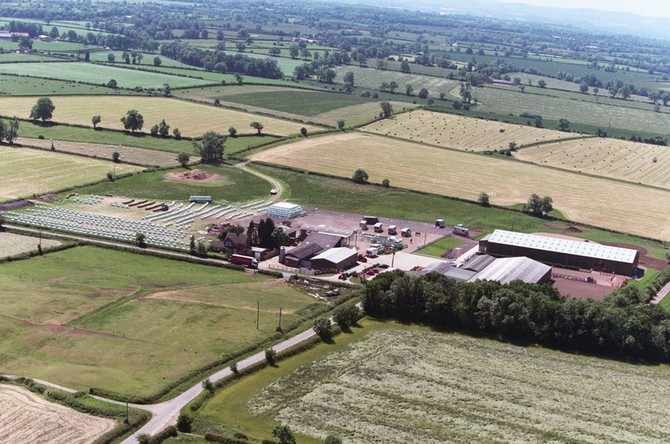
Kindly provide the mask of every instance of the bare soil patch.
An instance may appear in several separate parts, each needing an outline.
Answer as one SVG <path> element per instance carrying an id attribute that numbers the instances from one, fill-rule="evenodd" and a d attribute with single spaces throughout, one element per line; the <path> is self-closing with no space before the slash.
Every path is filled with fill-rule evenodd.
<path id="1" fill-rule="evenodd" d="M 39 239 L 34 237 L 15 234 L 7 232 L 0 232 L 0 259 L 26 253 L 34 252 L 38 250 L 38 245 L 41 245 L 43 249 L 47 249 L 61 245 L 60 241 L 49 239 Z"/>
<path id="2" fill-rule="evenodd" d="M 166 175 L 166 178 L 169 180 L 178 182 L 195 183 L 203 183 L 214 182 L 218 181 L 223 180 L 222 176 L 202 170 L 195 169 L 193 170 L 184 171 L 176 172 L 171 172 Z"/>
<path id="3" fill-rule="evenodd" d="M 84 444 L 92 442 L 97 438 L 113 428 L 116 424 L 114 420 L 84 414 L 55 403 L 51 403 L 26 389 L 9 385 L 0 385 L 0 438 L 0 442 L 16 444 L 38 444 L 42 443 L 57 444 Z"/>

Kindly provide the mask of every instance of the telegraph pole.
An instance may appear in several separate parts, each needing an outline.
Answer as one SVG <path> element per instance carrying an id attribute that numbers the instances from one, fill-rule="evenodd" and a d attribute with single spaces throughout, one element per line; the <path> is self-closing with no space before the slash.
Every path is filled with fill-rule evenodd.
<path id="1" fill-rule="evenodd" d="M 279 312 L 278 329 L 278 331 L 282 331 L 282 309 L 280 306 Z"/>
<path id="2" fill-rule="evenodd" d="M 257 319 L 256 326 L 257 330 L 259 330 L 260 314 L 260 303 L 261 302 L 257 301 Z"/>

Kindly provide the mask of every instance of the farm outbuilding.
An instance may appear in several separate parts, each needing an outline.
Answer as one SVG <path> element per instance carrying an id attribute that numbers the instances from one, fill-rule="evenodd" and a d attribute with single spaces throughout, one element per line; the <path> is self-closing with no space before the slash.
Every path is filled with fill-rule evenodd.
<path id="1" fill-rule="evenodd" d="M 502 258 L 496 259 L 485 268 L 474 276 L 472 280 L 495 281 L 504 284 L 516 281 L 521 281 L 525 283 L 532 284 L 545 283 L 550 281 L 551 277 L 551 267 L 542 263 L 526 257 L 514 257 L 510 258 Z"/>
<path id="2" fill-rule="evenodd" d="M 290 219 L 302 215 L 304 212 L 303 208 L 299 205 L 287 202 L 278 202 L 268 207 L 266 211 L 269 216 L 273 218 L 282 219 Z"/>
<path id="3" fill-rule="evenodd" d="M 632 275 L 638 265 L 639 259 L 639 254 L 638 250 L 607 246 L 592 242 L 529 234 L 500 230 L 496 230 L 478 242 L 480 253 L 498 257 L 515 257 L 524 256 L 546 264 L 575 269 L 587 269 L 615 273 L 623 275 Z"/>
<path id="4" fill-rule="evenodd" d="M 337 247 L 326 250 L 311 259 L 311 265 L 313 269 L 323 272 L 338 272 L 346 270 L 356 265 L 358 256 L 357 249 L 342 247 Z"/>
<path id="5" fill-rule="evenodd" d="M 296 247 L 285 253 L 280 253 L 280 262 L 289 267 L 298 268 L 303 267 L 307 268 L 309 265 L 308 260 L 323 251 L 322 247 L 315 243 L 309 243 Z"/>

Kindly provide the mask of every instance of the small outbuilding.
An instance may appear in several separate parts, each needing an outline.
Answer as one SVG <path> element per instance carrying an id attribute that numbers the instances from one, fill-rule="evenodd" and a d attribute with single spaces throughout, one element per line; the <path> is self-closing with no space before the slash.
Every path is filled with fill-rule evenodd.
<path id="1" fill-rule="evenodd" d="M 282 219 L 291 219 L 299 216 L 304 213 L 304 209 L 299 205 L 287 202 L 280 202 L 273 204 L 266 209 L 268 215 L 273 218 Z"/>
<path id="2" fill-rule="evenodd" d="M 311 265 L 313 269 L 322 272 L 340 272 L 348 269 L 356 265 L 358 256 L 358 253 L 356 249 L 343 247 L 338 247 L 326 250 L 311 259 Z"/>

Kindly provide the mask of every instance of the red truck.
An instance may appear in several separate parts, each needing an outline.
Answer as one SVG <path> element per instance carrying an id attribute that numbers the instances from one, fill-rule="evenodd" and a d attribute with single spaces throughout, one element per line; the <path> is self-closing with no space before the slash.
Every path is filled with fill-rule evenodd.
<path id="1" fill-rule="evenodd" d="M 237 254 L 233 254 L 230 259 L 231 264 L 240 265 L 249 268 L 257 268 L 257 262 L 255 258 L 248 256 Z"/>

